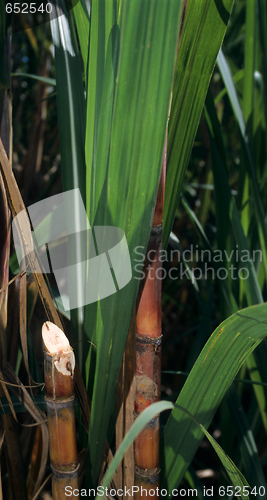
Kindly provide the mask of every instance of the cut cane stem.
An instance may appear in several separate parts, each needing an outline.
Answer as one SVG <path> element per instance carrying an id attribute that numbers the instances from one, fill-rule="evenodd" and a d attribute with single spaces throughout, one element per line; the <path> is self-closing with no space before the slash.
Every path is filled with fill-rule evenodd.
<path id="1" fill-rule="evenodd" d="M 136 391 L 135 410 L 136 416 L 153 403 L 160 400 L 161 362 L 161 339 L 162 335 L 161 320 L 161 269 L 160 254 L 162 246 L 162 225 L 166 169 L 167 137 L 166 132 L 162 169 L 152 227 L 144 268 L 146 274 L 144 285 L 140 287 L 137 304 L 136 327 Z M 141 495 L 140 490 L 156 490 L 159 485 L 159 417 L 155 417 L 144 429 L 135 440 L 135 484 L 140 487 L 135 499 L 141 498 L 147 494 Z"/>
<path id="2" fill-rule="evenodd" d="M 75 366 L 75 359 L 73 351 L 65 334 L 54 324 L 50 322 L 45 322 L 42 328 L 42 333 L 44 348 L 44 370 L 49 440 L 50 460 L 52 472 L 52 490 L 53 500 L 59 500 L 65 497 L 65 490 L 66 486 L 70 486 L 69 491 L 78 490 L 78 460 L 75 430 L 74 397 L 75 382 L 74 378 Z"/>

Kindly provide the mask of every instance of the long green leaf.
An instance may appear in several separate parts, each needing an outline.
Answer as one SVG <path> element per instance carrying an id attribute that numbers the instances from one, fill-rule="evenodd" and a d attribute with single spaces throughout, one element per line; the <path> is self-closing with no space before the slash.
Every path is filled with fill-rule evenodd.
<path id="1" fill-rule="evenodd" d="M 195 227 L 197 232 L 200 236 L 200 239 L 205 249 L 209 251 L 212 258 L 214 270 L 216 271 L 219 269 L 219 263 L 215 261 L 212 249 L 209 241 L 200 222 L 193 211 L 190 207 L 185 197 L 182 195 L 182 203 L 190 218 Z M 223 280 L 220 280 L 220 286 L 224 300 L 230 313 L 236 312 L 238 309 L 236 301 L 227 281 Z"/>
<path id="2" fill-rule="evenodd" d="M 255 40 L 256 28 L 256 12 L 257 0 L 252 0 L 247 3 L 246 10 L 246 23 L 245 30 L 246 28 L 245 47 L 245 56 L 244 79 L 243 109 L 244 117 L 246 123 L 246 127 L 248 135 L 251 136 L 252 130 L 254 106 L 254 100 L 255 86 L 254 82 L 255 60 L 256 38 Z"/>
<path id="3" fill-rule="evenodd" d="M 181 7 L 182 1 L 172 0 L 165 2 L 154 0 L 149 2 L 125 0 L 120 3 L 119 19 L 110 24 L 110 14 L 106 21 L 97 9 L 100 5 L 109 10 L 113 2 L 108 1 L 92 4 L 89 64 L 86 143 L 87 159 L 87 207 L 90 223 L 99 226 L 116 226 L 122 229 L 126 236 L 132 262 L 134 277 L 138 277 L 134 268 L 135 248 L 141 245 L 145 252 L 150 232 L 162 160 L 164 141 L 174 70 Z M 89 354 L 86 366 L 87 373 L 94 376 L 94 385 L 92 391 L 92 407 L 88 449 L 92 485 L 97 483 L 106 435 L 115 400 L 115 389 L 133 308 L 140 280 L 132 278 L 127 286 L 99 302 L 87 306 L 85 324 L 87 335 L 98 347 Z M 97 80 L 91 82 L 90 70 L 91 66 L 97 73 Z M 108 37 L 106 22 L 111 27 Z"/>
<path id="4" fill-rule="evenodd" d="M 250 254 L 248 242 L 242 226 L 239 214 L 227 180 L 226 168 L 216 146 L 214 139 L 216 136 L 216 124 L 215 120 L 211 118 L 212 110 L 212 103 L 210 100 L 207 108 L 209 111 L 209 123 L 212 128 L 211 147 L 212 156 L 213 160 L 212 164 L 213 168 L 216 204 L 216 217 L 218 217 L 218 225 L 223 233 L 224 227 L 223 222 L 220 226 L 221 214 L 224 213 L 224 219 L 229 221 L 227 225 L 231 224 L 233 233 L 238 246 L 239 256 L 243 269 L 246 269 L 247 273 L 246 279 L 243 280 L 247 299 L 249 305 L 261 303 L 263 300 L 252 258 Z M 229 233 L 229 226 L 225 231 L 225 242 Z M 221 250 L 224 247 L 223 243 L 219 241 Z M 247 256 L 245 261 L 242 257 L 242 253 Z"/>
<path id="5" fill-rule="evenodd" d="M 239 262 L 236 263 L 236 270 L 242 267 L 246 275 L 246 279 L 240 280 L 240 287 L 242 291 L 239 307 L 242 307 L 243 294 L 247 301 L 246 305 L 253 305 L 263 302 L 263 299 L 259 285 L 252 256 L 249 250 L 249 245 L 248 238 L 244 233 L 243 225 L 227 180 L 227 173 L 225 155 L 220 128 L 215 109 L 211 96 L 206 100 L 207 117 L 208 125 L 212 135 L 211 140 L 212 164 L 214 176 L 215 200 L 217 224 L 220 229 L 218 237 L 218 242 L 221 249 L 225 249 L 227 237 L 234 235 L 239 254 Z M 255 355 L 249 357 L 247 362 L 251 378 L 256 381 L 264 380 L 266 375 L 263 371 L 259 372 L 255 358 Z M 266 430 L 265 392 L 263 387 L 254 386 L 254 390 L 257 398 L 263 422 Z M 258 354 L 262 358 L 266 358 L 266 342 L 264 342 Z M 224 285 L 224 282 L 220 281 L 219 283 L 221 291 Z M 228 227 L 225 231 L 226 221 L 228 222 Z M 233 307 L 231 313 L 236 312 Z M 262 363 L 262 369 L 266 365 Z M 230 228 L 232 230 L 230 236 Z M 230 282 L 230 286 L 234 284 Z M 218 150 L 220 148 L 220 155 Z"/>
<path id="6" fill-rule="evenodd" d="M 267 98 L 266 94 L 267 82 L 267 68 L 266 64 L 267 44 L 267 5 L 265 0 L 258 0 L 259 18 L 259 30 L 261 49 L 262 71 L 263 78 L 264 82 L 264 89 L 265 91 L 263 96 L 264 100 L 265 108 L 265 116 L 267 116 Z"/>
<path id="7" fill-rule="evenodd" d="M 261 463 L 255 441 L 240 400 L 237 392 L 233 386 L 232 386 L 228 392 L 227 399 L 236 424 L 237 434 L 239 445 L 241 449 L 245 466 L 246 476 L 250 484 L 256 487 L 257 491 L 260 486 L 267 487 Z M 259 495 L 256 496 L 259 500 Z"/>
<path id="8" fill-rule="evenodd" d="M 124 438 L 111 463 L 102 481 L 101 485 L 103 489 L 108 487 L 124 455 L 129 447 L 133 442 L 138 435 L 150 421 L 160 413 L 160 412 L 173 409 L 173 403 L 164 401 L 160 401 L 151 405 L 142 412 L 135 421 L 129 431 Z M 97 496 L 97 500 L 101 497 Z"/>
<path id="9" fill-rule="evenodd" d="M 52 78 L 49 78 L 27 73 L 17 72 L 19 73 L 11 73 L 11 76 L 14 77 L 24 77 L 36 80 L 36 81 L 40 81 L 43 83 L 47 83 L 45 84 L 56 86 L 56 79 Z"/>
<path id="10" fill-rule="evenodd" d="M 56 7 L 57 11 L 57 16 L 51 22 L 51 27 L 53 40 L 55 47 L 56 71 L 57 97 L 58 119 L 61 156 L 63 180 L 64 191 L 79 188 L 85 204 L 85 156 L 84 152 L 85 136 L 85 106 L 84 89 L 82 79 L 82 70 L 80 62 L 80 57 L 73 32 L 73 28 L 70 13 L 65 9 L 65 5 L 63 1 L 59 0 Z M 71 311 L 72 324 L 72 328 L 78 338 L 78 358 L 80 366 L 82 366 L 83 311 L 82 306 L 78 310 Z M 75 262 L 82 262 L 81 253 L 81 243 L 79 235 L 79 225 L 80 217 L 76 206 L 70 207 L 70 211 L 76 211 L 77 233 L 74 252 L 77 257 Z M 77 288 L 81 297 L 83 293 L 81 287 L 82 280 L 77 271 L 76 279 L 77 281 Z"/>
<path id="11" fill-rule="evenodd" d="M 85 74 L 87 73 L 88 53 L 89 44 L 90 22 L 90 16 L 88 11 L 88 7 L 85 1 L 81 0 L 81 1 L 77 2 L 73 9 L 73 11 L 77 28 L 77 33 L 83 61 L 84 70 Z"/>
<path id="12" fill-rule="evenodd" d="M 193 421 L 203 433 L 207 438 L 213 447 L 221 461 L 234 487 L 235 486 L 239 486 L 241 489 L 240 496 L 243 500 L 247 500 L 248 496 L 243 489 L 244 485 L 245 486 L 249 487 L 249 484 L 231 459 L 227 455 L 217 442 L 206 429 L 203 425 L 198 422 L 188 411 L 176 404 L 175 409 L 179 410 L 183 413 Z M 249 488 L 247 488 L 247 492 L 249 492 Z"/>
<path id="13" fill-rule="evenodd" d="M 185 409 L 206 429 L 209 425 L 225 393 L 230 386 L 243 363 L 252 352 L 267 335 L 266 323 L 267 304 L 261 304 L 256 306 L 252 306 L 233 315 L 219 325 L 208 341 L 203 349 L 189 375 L 177 400 L 177 405 Z M 201 441 L 203 433 L 176 407 L 172 412 L 164 429 L 162 440 L 162 479 L 169 492 L 180 483 Z"/>
<path id="14" fill-rule="evenodd" d="M 105 135 L 110 133 L 110 123 L 111 111 L 113 107 L 113 93 L 116 75 L 116 69 L 112 73 L 113 56 L 113 50 L 116 54 L 117 48 L 117 42 L 113 40 L 113 34 L 112 29 L 116 31 L 118 10 L 117 0 L 97 0 L 92 3 L 91 19 L 90 42 L 88 68 L 86 78 L 87 82 L 86 135 L 86 151 L 85 149 L 87 171 L 86 172 L 87 210 L 90 222 L 93 226 L 93 221 L 95 213 L 95 189 L 97 184 L 99 184 L 99 178 L 106 166 L 101 163 L 96 162 L 96 157 L 97 143 L 99 139 L 108 139 L 98 132 L 102 95 L 102 91 L 106 81 L 108 80 L 107 84 L 110 89 L 109 99 L 105 102 L 106 109 L 103 109 L 105 119 L 106 127 Z M 110 47 L 111 53 L 107 54 L 108 47 Z M 115 47 L 112 46 L 114 42 Z"/>
<path id="15" fill-rule="evenodd" d="M 266 249 L 267 245 L 267 229 L 266 227 L 264 210 L 259 188 L 252 152 L 252 148 L 247 134 L 246 125 L 242 110 L 239 101 L 229 66 L 225 57 L 222 51 L 220 51 L 217 62 L 223 79 L 224 81 L 234 114 L 235 114 L 240 131 L 243 143 L 243 147 L 245 159 L 244 163 L 250 179 L 254 202 L 255 204 L 256 219 L 261 247 Z M 263 252 L 263 261 L 266 277 L 267 275 L 267 257 L 266 252 Z"/>
<path id="16" fill-rule="evenodd" d="M 164 210 L 164 246 L 166 246 L 172 226 L 185 172 L 189 159 L 209 84 L 220 47 L 222 43 L 233 4 L 233 0 L 201 0 L 197 2 L 189 1 L 187 7 L 178 56 L 169 127 L 168 142 L 166 189 L 166 194 Z"/>
<path id="17" fill-rule="evenodd" d="M 101 485 L 103 489 L 99 492 L 101 493 L 108 487 L 124 455 L 128 448 L 149 421 L 159 413 L 166 410 L 173 410 L 174 406 L 172 402 L 162 401 L 151 405 L 142 412 L 138 417 L 123 440 L 112 461 L 104 477 Z M 196 424 L 207 437 L 221 461 L 228 475 L 234 486 L 249 486 L 246 480 L 232 461 L 226 454 L 216 441 L 203 426 L 196 421 L 192 415 L 180 406 L 180 410 Z M 241 494 L 242 500 L 247 500 L 247 495 Z M 100 498 L 100 494 L 97 498 Z"/>

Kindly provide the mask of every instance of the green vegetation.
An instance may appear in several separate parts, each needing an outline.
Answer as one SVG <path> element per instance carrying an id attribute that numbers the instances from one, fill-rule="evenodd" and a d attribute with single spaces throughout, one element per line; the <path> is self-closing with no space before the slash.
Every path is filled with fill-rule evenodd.
<path id="1" fill-rule="evenodd" d="M 13 110 L 13 176 L 2 144 L 0 148 L 1 231 L 0 246 L 0 368 L 2 421 L 0 431 L 2 487 L 4 498 L 37 498 L 39 489 L 49 475 L 47 426 L 44 415 L 41 326 L 48 319 L 63 328 L 76 354 L 76 416 L 81 485 L 93 489 L 99 484 L 116 488 L 123 455 L 142 429 L 157 415 L 161 414 L 160 458 L 161 485 L 170 495 L 173 488 L 198 489 L 198 498 L 203 498 L 204 488 L 214 488 L 214 498 L 229 498 L 227 486 L 235 486 L 243 499 L 248 498 L 246 486 L 251 485 L 250 498 L 266 498 L 267 436 L 267 346 L 266 309 L 267 245 L 267 149 L 266 132 L 267 110 L 267 10 L 265 0 L 165 0 L 91 0 L 91 6 L 82 0 L 69 12 L 62 1 L 56 4 L 57 15 L 51 22 L 30 28 L 31 16 L 13 15 L 13 34 L 11 47 Z M 125 233 L 131 258 L 133 277 L 127 285 L 108 297 L 66 313 L 59 298 L 54 276 L 38 274 L 38 263 L 32 258 L 27 275 L 18 268 L 8 225 L 8 204 L 12 217 L 33 203 L 74 188 L 79 188 L 91 227 L 112 226 L 121 228 Z M 121 444 L 117 448 L 119 391 L 117 386 L 128 334 L 140 284 L 140 249 L 147 251 L 159 183 L 167 125 L 167 168 L 163 222 L 162 283 L 162 401 L 153 404 L 138 417 Z M 8 33 L 11 17 L 4 14 L 4 5 L 0 2 L 0 67 L 7 67 L 0 75 L 0 115 L 2 143 L 10 134 L 10 124 L 4 111 L 5 103 L 9 102 Z M 50 228 L 47 220 L 42 229 L 44 242 Z M 83 281 L 77 273 L 75 277 L 78 288 Z M 39 431 L 27 425 L 37 422 Z M 123 363 L 127 370 L 127 353 Z"/>

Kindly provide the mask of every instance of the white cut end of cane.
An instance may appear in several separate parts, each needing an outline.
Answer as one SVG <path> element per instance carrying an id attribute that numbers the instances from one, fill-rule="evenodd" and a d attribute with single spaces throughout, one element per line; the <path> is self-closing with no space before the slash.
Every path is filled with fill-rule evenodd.
<path id="1" fill-rule="evenodd" d="M 44 346 L 46 350 L 49 354 L 57 354 L 71 350 L 71 347 L 67 338 L 63 331 L 53 323 L 48 321 L 43 324 L 42 331 L 42 335 Z"/>
<path id="2" fill-rule="evenodd" d="M 45 349 L 54 359 L 54 365 L 57 369 L 60 372 L 64 375 L 69 376 L 73 375 L 75 366 L 75 358 L 72 347 L 71 347 L 67 338 L 63 331 L 53 323 L 48 321 L 43 324 L 42 331 L 42 336 Z"/>

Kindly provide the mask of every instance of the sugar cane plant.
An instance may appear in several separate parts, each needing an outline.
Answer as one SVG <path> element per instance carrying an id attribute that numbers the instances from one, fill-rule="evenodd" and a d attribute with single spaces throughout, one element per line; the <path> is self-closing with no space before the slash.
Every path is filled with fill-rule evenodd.
<path id="1" fill-rule="evenodd" d="M 195 488 L 199 497 L 203 496 L 203 484 L 191 464 L 204 436 L 216 452 L 224 468 L 219 480 L 238 488 L 241 498 L 248 498 L 248 481 L 256 498 L 261 498 L 266 485 L 264 475 L 266 445 L 260 457 L 250 428 L 266 444 L 266 307 L 263 302 L 266 294 L 266 140 L 266 0 L 237 1 L 227 30 L 234 0 L 133 0 L 96 0 L 67 3 L 55 0 L 49 25 L 30 27 L 31 16 L 6 16 L 4 1 L 0 2 L 0 62 L 3 69 L 7 64 L 6 34 L 12 21 L 14 46 L 22 41 L 21 52 L 28 46 L 38 55 L 38 45 L 43 47 L 38 76 L 30 74 L 30 63 L 23 59 L 25 76 L 14 75 L 14 84 L 37 77 L 37 85 L 42 85 L 42 112 L 47 112 L 47 133 L 42 123 L 35 133 L 44 157 L 57 154 L 59 137 L 62 184 L 64 192 L 79 189 L 90 227 L 85 239 L 78 227 L 75 242 L 76 262 L 89 261 L 84 268 L 78 266 L 72 282 L 80 298 L 84 295 L 83 283 L 90 283 L 93 268 L 91 254 L 92 240 L 98 257 L 106 251 L 103 234 L 99 238 L 99 228 L 119 228 L 126 236 L 133 277 L 122 287 L 118 267 L 108 264 L 115 292 L 66 312 L 57 294 L 54 281 L 45 275 L 38 255 L 31 251 L 26 270 L 20 271 L 15 261 L 13 246 L 9 259 L 8 204 L 13 220 L 24 211 L 24 223 L 19 223 L 17 230 L 26 255 L 31 249 L 31 225 L 17 184 L 25 184 L 18 168 L 16 182 L 2 133 L 5 118 L 3 103 L 10 89 L 6 72 L 1 72 L 0 85 L 1 140 L 0 145 L 1 229 L 6 236 L 1 238 L 0 300 L 1 308 L 1 401 L 3 412 L 13 412 L 2 417 L 0 444 L 5 453 L 17 453 L 16 425 L 38 424 L 27 433 L 25 452 L 16 455 L 17 480 L 13 489 L 12 457 L 1 463 L 3 493 L 10 498 L 37 498 L 49 463 L 53 472 L 53 498 L 62 498 L 64 487 L 94 489 L 98 486 L 117 488 L 128 483 L 155 491 L 149 496 L 158 496 L 156 488 L 164 488 L 168 495 L 178 486 Z M 216 247 L 223 252 L 225 269 L 231 270 L 227 255 L 234 249 L 239 272 L 238 279 L 218 280 L 214 302 L 218 310 L 212 323 L 216 331 L 209 337 L 207 326 L 214 310 L 207 298 L 214 289 L 194 284 L 201 317 L 186 368 L 189 375 L 173 401 L 160 401 L 161 292 L 161 249 L 166 250 L 171 231 L 180 230 L 177 207 L 184 182 L 182 205 L 199 234 L 199 243 L 214 256 Z M 46 352 L 43 378 L 41 327 L 34 327 L 35 310 L 38 306 L 37 291 L 42 299 L 45 325 L 68 334 L 70 341 L 60 336 L 70 358 L 61 374 L 57 372 L 58 355 L 53 350 L 57 335 L 52 336 L 50 345 L 45 326 L 43 337 Z M 186 173 L 196 134 L 198 144 L 201 131 L 208 165 L 212 166 L 215 199 L 210 195 L 212 178 L 208 169 L 201 182 L 194 172 L 198 149 L 194 151 L 192 163 Z M 57 156 L 53 172 L 48 171 L 44 188 L 37 199 L 31 185 L 24 188 L 27 205 L 60 192 Z M 25 152 L 16 136 L 28 141 L 14 114 L 14 168 Z M 36 186 L 40 180 L 40 155 L 32 145 L 22 163 L 36 162 Z M 38 230 L 49 254 L 51 220 L 48 216 Z M 74 427 L 72 347 L 76 358 L 75 377 L 78 457 Z M 136 373 L 127 374 L 127 361 L 136 336 Z M 215 421 L 220 423 L 224 451 L 207 429 Z M 235 420 L 237 430 L 231 443 L 224 426 L 230 421 L 228 405 Z M 247 375 L 254 386 L 247 403 L 247 416 L 239 404 L 246 395 Z M 46 383 L 47 416 L 50 439 L 50 463 L 47 459 L 48 446 L 45 399 L 37 384 Z M 177 301 L 172 282 L 168 280 L 163 289 L 163 302 L 172 294 L 171 304 Z M 59 445 L 56 430 L 62 428 L 70 456 L 57 454 L 67 450 Z M 236 173 L 229 150 L 242 159 L 242 168 Z M 57 393 L 57 375 L 64 385 L 70 382 L 69 392 Z M 263 259 L 255 264 L 250 255 L 254 249 L 263 251 Z M 165 410 L 171 410 L 167 420 L 161 430 L 159 414 Z M 30 117 L 30 110 L 14 96 L 16 106 Z M 20 314 L 7 314 L 7 308 L 19 303 Z M 67 212 L 80 220 L 78 204 Z M 17 279 L 8 282 L 7 261 Z M 119 388 L 124 386 L 123 398 L 116 390 L 123 359 Z M 196 190 L 202 202 L 191 209 Z M 173 233 L 170 241 L 183 252 L 181 245 Z M 19 331 L 15 352 L 10 336 Z M 232 131 L 236 144 L 224 133 L 224 127 Z M 237 375 L 242 385 L 229 388 Z M 119 467 L 124 455 L 123 467 L 130 463 L 128 474 Z M 7 433 L 7 417 L 12 423 L 14 431 Z M 241 57 L 235 48 L 245 40 Z M 13 53 L 13 65 L 19 67 L 18 56 Z M 248 259 L 240 262 L 242 251 L 247 251 Z M 138 250 L 143 249 L 142 259 L 136 260 Z M 26 39 L 20 28 L 28 28 Z M 162 211 L 163 215 L 163 239 L 161 247 Z M 218 66 L 209 88 L 217 59 Z M 135 451 L 127 454 L 134 441 Z M 62 412 L 68 413 L 63 425 Z M 26 172 L 34 172 L 33 163 Z M 219 53 L 226 32 L 225 45 Z M 42 33 L 47 33 L 45 46 Z"/>
<path id="2" fill-rule="evenodd" d="M 52 494 L 54 499 L 59 499 L 64 497 L 65 493 L 65 489 L 68 485 L 72 489 L 78 489 L 78 460 L 75 427 L 74 402 L 75 378 L 75 358 L 71 347 L 67 338 L 63 332 L 51 322 L 47 322 L 43 324 L 42 335 L 44 346 L 44 373 L 48 424 L 50 443 L 50 455 L 51 467 L 53 472 L 52 489 Z"/>
<path id="3" fill-rule="evenodd" d="M 137 301 L 136 324 L 136 390 L 135 411 L 138 416 L 146 407 L 160 400 L 161 346 L 162 335 L 161 322 L 161 289 L 160 256 L 162 237 L 162 223 L 164 199 L 166 167 L 167 141 L 166 135 L 161 174 L 151 232 L 147 250 L 147 261 L 144 265 L 146 276 L 139 290 L 139 296 Z M 159 486 L 160 461 L 159 456 L 159 415 L 139 434 L 135 444 L 135 469 L 136 482 L 138 486 L 148 490 Z M 152 251 L 154 257 L 148 266 L 149 260 Z"/>

